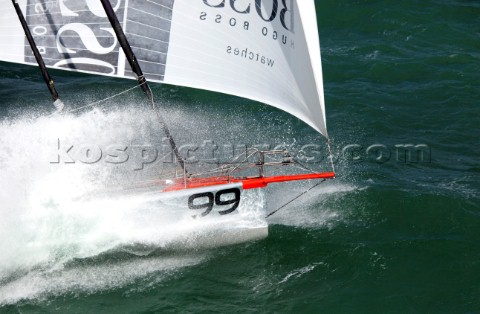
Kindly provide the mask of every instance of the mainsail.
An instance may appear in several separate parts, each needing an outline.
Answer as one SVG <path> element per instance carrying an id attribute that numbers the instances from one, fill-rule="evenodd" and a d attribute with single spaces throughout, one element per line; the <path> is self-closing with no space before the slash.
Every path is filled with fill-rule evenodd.
<path id="1" fill-rule="evenodd" d="M 112 5 L 147 79 L 151 81 L 210 90 L 244 97 L 271 105 L 296 116 L 327 137 L 320 52 L 314 0 L 112 0 Z M 39 50 L 47 67 L 129 78 L 135 78 L 99 0 L 76 1 L 72 0 L 18 0 Z M 35 60 L 13 7 L 9 1 L 3 1 L 0 5 L 0 60 L 28 64 L 36 64 Z"/>

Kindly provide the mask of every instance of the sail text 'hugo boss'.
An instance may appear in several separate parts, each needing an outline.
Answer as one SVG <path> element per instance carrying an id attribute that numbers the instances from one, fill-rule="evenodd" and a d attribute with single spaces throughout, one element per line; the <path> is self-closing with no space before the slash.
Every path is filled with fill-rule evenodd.
<path id="1" fill-rule="evenodd" d="M 265 1 L 259 0 L 252 1 L 247 5 L 240 3 L 235 0 L 228 0 L 230 8 L 235 12 L 239 14 L 254 14 L 252 8 L 252 3 L 255 2 L 255 12 L 260 18 L 266 22 L 271 22 L 279 18 L 284 29 L 294 34 L 294 7 L 293 0 L 269 0 L 272 4 L 272 10 L 268 13 L 262 11 L 262 3 Z M 227 0 L 203 0 L 204 4 L 210 7 L 217 8 L 225 8 Z"/>

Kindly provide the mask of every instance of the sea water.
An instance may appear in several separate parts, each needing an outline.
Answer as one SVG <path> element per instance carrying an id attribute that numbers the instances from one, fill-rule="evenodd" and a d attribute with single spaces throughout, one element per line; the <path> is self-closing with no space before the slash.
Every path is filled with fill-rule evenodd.
<path id="1" fill-rule="evenodd" d="M 75 141 L 90 137 L 101 148 L 113 138 L 121 144 L 162 145 L 155 120 L 138 90 L 98 106 L 56 119 L 50 118 L 50 99 L 36 68 L 1 63 L 0 70 L 1 125 L 0 130 L 0 313 L 58 313 L 269 312 L 306 313 L 476 313 L 480 311 L 480 206 L 479 184 L 480 62 L 479 48 L 480 8 L 478 2 L 463 0 L 400 1 L 316 1 L 321 41 L 328 128 L 332 140 L 337 179 L 319 186 L 269 218 L 269 236 L 265 239 L 226 247 L 162 249 L 162 236 L 154 246 L 144 245 L 108 225 L 129 212 L 126 203 L 74 211 L 76 196 L 125 179 L 151 178 L 156 164 L 146 164 L 144 171 L 134 171 L 135 163 L 119 176 L 117 167 L 103 163 L 70 165 L 50 163 L 58 159 L 58 139 L 65 145 L 83 145 Z M 325 146 L 322 137 L 298 120 L 275 109 L 243 99 L 177 87 L 153 85 L 153 89 L 178 143 L 218 145 L 218 152 L 233 145 L 284 145 L 295 151 L 307 144 Z M 67 106 L 78 108 L 132 87 L 132 82 L 54 71 L 57 87 Z M 274 186 L 266 190 L 267 210 L 275 210 L 312 186 L 309 182 Z M 423 153 L 405 154 L 405 144 L 415 146 Z M 155 239 L 154 232 L 146 231 L 145 237 Z M 183 234 L 180 229 L 171 231 L 173 236 Z"/>

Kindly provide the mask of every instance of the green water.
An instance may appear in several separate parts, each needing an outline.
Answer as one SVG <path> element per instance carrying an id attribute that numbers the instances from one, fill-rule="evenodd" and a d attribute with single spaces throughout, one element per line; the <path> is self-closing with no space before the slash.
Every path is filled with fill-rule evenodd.
<path id="1" fill-rule="evenodd" d="M 13 154 L 16 143 L 32 142 L 36 131 L 49 126 L 33 117 L 49 112 L 50 100 L 35 68 L 0 63 L 0 101 L 2 112 L 0 160 L 3 167 L 1 175 L 0 238 L 4 252 L 15 252 L 21 243 L 33 243 L 30 254 L 20 260 L 0 259 L 1 265 L 21 265 L 23 270 L 9 273 L 0 268 L 0 313 L 134 313 L 197 312 L 338 313 L 480 313 L 480 106 L 480 2 L 468 0 L 342 1 L 324 0 L 316 2 L 321 40 L 328 128 L 332 139 L 338 177 L 281 211 L 270 219 L 269 236 L 263 240 L 221 248 L 164 251 L 154 250 L 143 256 L 125 251 L 104 252 L 90 258 L 76 258 L 54 265 L 43 254 L 50 243 L 15 232 L 17 211 L 27 216 L 29 206 L 19 191 L 41 172 L 32 158 L 37 152 L 27 150 L 19 157 Z M 272 108 L 229 96 L 168 86 L 155 86 L 154 91 L 168 116 L 178 141 L 212 139 L 219 143 L 231 142 L 289 144 L 323 143 L 322 138 L 295 118 Z M 59 72 L 53 72 L 65 103 L 84 104 L 129 88 L 133 82 Z M 290 185 L 285 189 L 269 189 L 271 210 L 289 198 L 309 186 Z M 423 160 L 406 160 L 402 154 L 397 158 L 397 145 L 422 145 L 426 148 Z M 72 247 L 55 247 L 56 256 L 70 256 L 70 251 L 89 250 L 90 239 L 77 239 Z M 50 228 L 49 240 L 69 231 L 58 231 L 53 218 L 44 225 L 28 228 Z M 114 101 L 119 108 L 142 98 L 134 94 Z M 346 145 L 357 145 L 352 155 L 341 154 Z M 366 150 L 376 144 L 384 154 L 379 161 L 374 159 L 379 150 Z M 78 120 L 88 125 L 89 115 Z M 105 120 L 117 116 L 106 114 Z M 231 111 L 224 104 L 234 105 Z M 34 217 L 25 217 L 30 224 Z"/>

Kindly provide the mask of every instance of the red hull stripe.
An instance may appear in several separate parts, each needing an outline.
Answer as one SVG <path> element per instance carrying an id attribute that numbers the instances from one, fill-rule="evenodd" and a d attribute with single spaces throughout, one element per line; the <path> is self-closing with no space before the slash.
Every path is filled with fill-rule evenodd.
<path id="1" fill-rule="evenodd" d="M 243 189 L 248 189 L 263 188 L 272 183 L 276 183 L 302 180 L 323 179 L 331 179 L 335 177 L 335 172 L 326 172 L 324 173 L 316 173 L 306 174 L 288 175 L 267 177 L 255 178 L 235 178 L 221 177 L 202 178 L 188 179 L 186 186 L 187 189 L 204 187 L 224 184 L 241 182 Z M 162 192 L 181 190 L 186 188 L 183 179 L 177 179 L 173 185 L 167 188 Z"/>
<path id="2" fill-rule="evenodd" d="M 266 187 L 269 183 L 276 183 L 294 181 L 304 180 L 321 179 L 331 179 L 335 177 L 335 173 L 331 172 L 324 173 L 317 173 L 307 174 L 291 175 L 277 176 L 257 178 L 250 179 L 240 180 L 243 185 L 243 189 L 247 189 L 262 188 Z"/>

